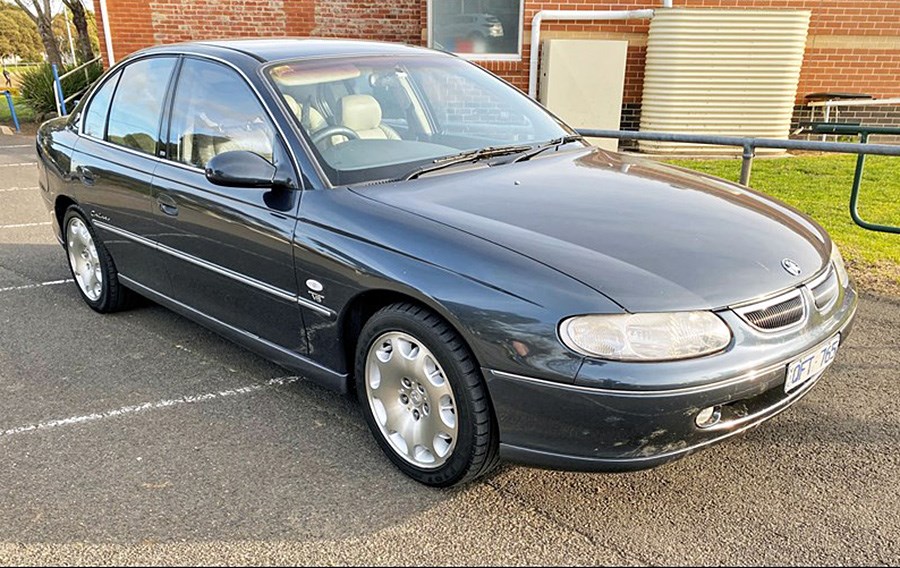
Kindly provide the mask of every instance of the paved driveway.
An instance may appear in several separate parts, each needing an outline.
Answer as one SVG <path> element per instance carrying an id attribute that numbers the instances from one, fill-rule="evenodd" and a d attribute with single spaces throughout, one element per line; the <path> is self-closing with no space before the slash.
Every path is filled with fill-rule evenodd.
<path id="1" fill-rule="evenodd" d="M 430 490 L 405 479 L 380 455 L 354 403 L 308 383 L 152 303 L 115 316 L 97 316 L 80 301 L 38 195 L 31 138 L 0 136 L 0 538 L 0 563 L 339 563 L 792 564 L 900 564 L 900 301 L 864 294 L 856 330 L 823 381 L 796 407 L 748 434 L 657 470 L 637 473 L 601 475 L 563 473 L 508 466 L 486 481 L 455 491 Z"/>

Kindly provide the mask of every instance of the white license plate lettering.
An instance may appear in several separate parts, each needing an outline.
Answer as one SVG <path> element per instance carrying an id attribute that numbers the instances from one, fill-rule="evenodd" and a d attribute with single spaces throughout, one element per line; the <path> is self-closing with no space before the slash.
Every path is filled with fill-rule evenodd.
<path id="1" fill-rule="evenodd" d="M 840 336 L 836 335 L 814 349 L 802 355 L 788 365 L 785 387 L 785 392 L 789 392 L 824 371 L 833 361 L 836 355 L 840 341 Z"/>

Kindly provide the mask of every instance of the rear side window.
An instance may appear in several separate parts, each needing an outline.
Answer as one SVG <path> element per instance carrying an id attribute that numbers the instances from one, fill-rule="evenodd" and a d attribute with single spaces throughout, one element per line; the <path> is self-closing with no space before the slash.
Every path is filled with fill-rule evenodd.
<path id="1" fill-rule="evenodd" d="M 93 97 L 87 110 L 84 116 L 84 133 L 90 136 L 103 139 L 105 135 L 106 121 L 112 97 L 121 74 L 118 70 L 115 75 L 106 80 Z"/>
<path id="2" fill-rule="evenodd" d="M 273 156 L 274 131 L 261 104 L 245 81 L 234 71 L 218 63 L 187 58 L 182 65 L 173 101 L 169 150 L 170 158 L 182 163 L 201 168 L 214 156 L 229 151 L 251 151 L 271 161 Z"/>
<path id="3" fill-rule="evenodd" d="M 167 87 L 175 64 L 175 59 L 167 57 L 154 57 L 135 62 L 124 69 L 113 99 L 108 122 L 107 138 L 109 142 L 142 152 L 155 155 L 159 132 L 160 118 Z"/>

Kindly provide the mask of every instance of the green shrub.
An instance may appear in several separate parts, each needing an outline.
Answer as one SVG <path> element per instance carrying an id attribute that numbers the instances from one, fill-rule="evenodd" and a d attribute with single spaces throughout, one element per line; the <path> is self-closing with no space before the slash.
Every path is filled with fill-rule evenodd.
<path id="1" fill-rule="evenodd" d="M 53 89 L 54 85 L 51 66 L 46 63 L 29 69 L 21 74 L 20 80 L 21 100 L 36 116 L 55 111 L 56 107 Z M 87 73 L 81 70 L 61 80 L 64 95 L 67 97 L 83 90 L 95 81 L 102 73 L 102 67 L 98 62 L 86 67 Z M 59 72 L 62 74 L 71 69 L 71 65 Z M 73 106 L 70 102 L 67 110 L 71 111 Z"/>

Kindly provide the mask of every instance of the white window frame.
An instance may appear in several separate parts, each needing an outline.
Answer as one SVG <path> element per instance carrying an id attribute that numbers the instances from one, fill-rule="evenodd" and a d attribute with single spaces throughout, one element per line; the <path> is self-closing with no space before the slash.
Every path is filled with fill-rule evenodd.
<path id="1" fill-rule="evenodd" d="M 461 58 L 472 61 L 522 61 L 522 57 L 524 26 L 525 12 L 524 14 L 525 0 L 519 0 L 519 10 L 520 14 L 518 30 L 518 36 L 517 53 L 513 54 L 487 53 L 453 53 Z M 433 0 L 427 0 L 427 13 L 426 17 L 427 35 L 427 47 L 433 48 Z"/>

